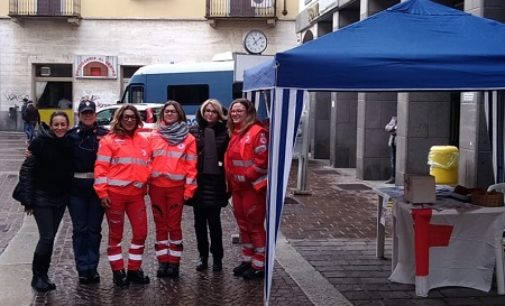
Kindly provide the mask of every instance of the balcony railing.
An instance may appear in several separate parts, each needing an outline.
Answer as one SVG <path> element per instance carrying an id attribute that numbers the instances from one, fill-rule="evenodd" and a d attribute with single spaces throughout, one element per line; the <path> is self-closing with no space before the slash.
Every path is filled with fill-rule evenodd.
<path id="1" fill-rule="evenodd" d="M 275 6 L 276 8 L 276 0 L 206 0 L 206 18 L 210 19 L 215 18 L 272 18 L 276 17 Z"/>
<path id="2" fill-rule="evenodd" d="M 81 17 L 81 0 L 10 0 L 9 9 L 9 16 L 14 17 Z"/>

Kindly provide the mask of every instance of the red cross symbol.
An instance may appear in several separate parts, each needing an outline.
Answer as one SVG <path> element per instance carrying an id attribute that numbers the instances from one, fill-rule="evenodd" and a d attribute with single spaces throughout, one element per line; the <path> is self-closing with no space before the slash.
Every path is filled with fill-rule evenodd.
<path id="1" fill-rule="evenodd" d="M 412 216 L 414 221 L 416 268 L 416 276 L 427 276 L 429 273 L 429 247 L 445 247 L 449 245 L 450 238 L 453 228 L 451 225 L 443 225 L 429 224 L 432 216 L 432 208 L 424 208 L 422 209 L 416 209 L 412 210 Z"/>

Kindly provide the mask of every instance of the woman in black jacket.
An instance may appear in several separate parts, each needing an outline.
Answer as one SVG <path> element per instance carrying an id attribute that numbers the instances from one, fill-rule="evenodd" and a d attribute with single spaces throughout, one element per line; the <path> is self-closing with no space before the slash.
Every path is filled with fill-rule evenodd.
<path id="1" fill-rule="evenodd" d="M 197 141 L 198 163 L 198 173 L 197 180 L 198 188 L 192 200 L 188 203 L 194 207 L 194 223 L 200 259 L 196 267 L 197 272 L 208 269 L 209 243 L 207 233 L 207 223 L 210 234 L 210 251 L 213 257 L 213 271 L 222 271 L 223 246 L 222 241 L 222 232 L 220 216 L 221 208 L 227 205 L 229 196 L 226 191 L 225 177 L 223 164 L 224 156 L 229 140 L 226 122 L 226 110 L 216 99 L 207 99 L 196 113 L 197 125 L 193 126 L 190 131 L 195 137 Z"/>
<path id="2" fill-rule="evenodd" d="M 33 275 L 31 286 L 39 292 L 43 292 L 56 289 L 55 284 L 50 281 L 47 274 L 49 269 L 55 236 L 67 205 L 72 181 L 72 147 L 66 136 L 69 125 L 69 119 L 66 113 L 62 111 L 58 111 L 51 114 L 49 127 L 43 122 L 39 129 L 39 135 L 33 140 L 28 148 L 31 154 L 23 164 L 20 174 L 20 180 L 22 186 L 25 209 L 28 214 L 34 214 L 39 233 L 39 239 L 34 254 L 32 266 Z"/>

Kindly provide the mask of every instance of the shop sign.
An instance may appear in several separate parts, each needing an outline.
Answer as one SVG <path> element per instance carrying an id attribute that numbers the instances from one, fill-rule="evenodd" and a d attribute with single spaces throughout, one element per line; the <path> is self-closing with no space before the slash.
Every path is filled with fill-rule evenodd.
<path id="1" fill-rule="evenodd" d="M 88 55 L 87 55 L 76 55 L 74 62 L 74 78 L 90 78 L 113 79 L 117 79 L 117 65 L 118 61 L 117 56 Z"/>

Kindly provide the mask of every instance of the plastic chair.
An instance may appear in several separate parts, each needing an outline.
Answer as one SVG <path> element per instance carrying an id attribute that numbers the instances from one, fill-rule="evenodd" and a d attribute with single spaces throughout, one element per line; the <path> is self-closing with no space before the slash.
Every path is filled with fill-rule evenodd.
<path id="1" fill-rule="evenodd" d="M 489 186 L 487 190 L 488 192 L 493 191 L 495 191 L 500 192 L 505 194 L 505 183 L 497 183 L 499 184 L 494 184 Z M 503 290 L 505 280 L 501 279 L 498 278 L 500 278 L 498 272 L 497 274 L 497 283 L 500 283 L 501 281 L 501 284 L 497 284 L 498 289 L 502 288 Z M 505 248 L 505 237 L 503 239 L 502 237 L 502 243 Z M 504 292 L 499 292 L 499 294 L 504 294 Z M 502 246 L 502 250 L 503 252 L 503 248 Z M 504 237 L 505 235 L 505 233 L 504 232 Z M 503 254 L 502 257 L 503 259 Z M 502 290 L 497 290 L 500 291 Z"/>
<path id="2" fill-rule="evenodd" d="M 505 183 L 497 183 L 499 184 L 490 185 L 487 190 L 488 192 L 493 191 L 495 191 L 500 192 L 505 194 Z"/>

